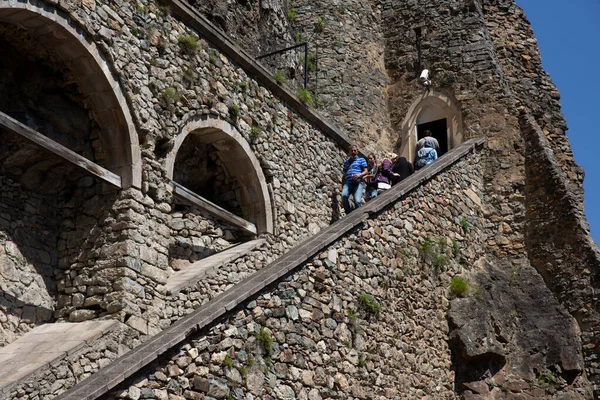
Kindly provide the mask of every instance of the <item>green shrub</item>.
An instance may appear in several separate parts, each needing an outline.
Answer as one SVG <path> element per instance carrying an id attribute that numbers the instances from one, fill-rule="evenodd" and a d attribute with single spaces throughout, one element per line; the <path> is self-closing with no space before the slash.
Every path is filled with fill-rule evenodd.
<path id="1" fill-rule="evenodd" d="M 324 101 L 319 97 L 315 95 L 314 98 L 314 104 L 317 108 L 325 105 Z"/>
<path id="2" fill-rule="evenodd" d="M 468 289 L 468 282 L 464 279 L 463 278 L 458 276 L 454 276 L 451 280 L 450 285 L 450 296 L 455 297 L 462 297 L 467 293 Z"/>
<path id="3" fill-rule="evenodd" d="M 468 233 L 470 229 L 470 224 L 466 217 L 463 216 L 460 221 L 460 224 L 462 229 L 464 233 Z"/>
<path id="4" fill-rule="evenodd" d="M 192 82 L 195 80 L 196 76 L 196 75 L 195 71 L 191 68 L 190 69 L 189 67 L 184 69 L 182 74 L 183 78 L 190 82 Z"/>
<path id="5" fill-rule="evenodd" d="M 244 379 L 247 379 L 248 373 L 247 369 L 243 364 L 241 367 L 240 365 L 239 371 L 241 375 Z"/>
<path id="6" fill-rule="evenodd" d="M 348 317 L 351 322 L 356 321 L 356 320 L 358 317 L 356 313 L 353 310 L 349 309 L 348 308 L 347 313 Z"/>
<path id="7" fill-rule="evenodd" d="M 297 14 L 295 9 L 293 8 L 289 8 L 287 12 L 287 19 L 291 22 L 293 22 L 296 18 Z"/>
<path id="8" fill-rule="evenodd" d="M 560 384 L 558 380 L 551 371 L 547 371 L 544 373 L 540 373 L 537 378 L 537 382 L 540 386 L 549 387 L 560 386 Z"/>
<path id="9" fill-rule="evenodd" d="M 222 365 L 231 369 L 233 366 L 233 361 L 229 355 L 230 354 L 227 354 L 224 359 L 222 363 Z"/>
<path id="10" fill-rule="evenodd" d="M 312 95 L 308 90 L 303 88 L 296 93 L 296 95 L 303 104 L 309 105 L 309 106 L 313 104 L 313 99 Z"/>
<path id="11" fill-rule="evenodd" d="M 159 11 L 162 16 L 166 16 L 169 15 L 171 10 L 169 5 L 160 5 L 158 8 Z"/>
<path id="12" fill-rule="evenodd" d="M 214 49 L 210 49 L 209 54 L 209 60 L 211 64 L 216 65 L 218 64 L 218 52 Z"/>
<path id="13" fill-rule="evenodd" d="M 137 2 L 136 5 L 136 9 L 138 13 L 142 13 L 142 14 L 146 13 L 147 8 L 146 7 L 145 5 L 139 2 Z"/>
<path id="14" fill-rule="evenodd" d="M 315 21 L 313 31 L 316 33 L 322 33 L 324 29 L 325 23 L 325 22 L 322 17 L 318 17 Z"/>
<path id="15" fill-rule="evenodd" d="M 432 260 L 432 266 L 435 268 L 441 268 L 445 266 L 447 262 L 447 258 L 445 255 L 441 255 L 437 254 L 439 255 L 435 255 Z"/>
<path id="16" fill-rule="evenodd" d="M 259 331 L 255 333 L 256 340 L 260 345 L 268 357 L 272 354 L 272 349 L 273 339 L 269 331 L 262 326 Z M 266 357 L 265 360 L 266 362 Z"/>
<path id="17" fill-rule="evenodd" d="M 476 284 L 472 284 L 471 286 L 470 284 L 470 295 L 474 298 L 480 300 L 483 298 L 480 286 Z"/>
<path id="18" fill-rule="evenodd" d="M 380 303 L 371 295 L 366 293 L 362 293 L 358 296 L 358 300 L 361 305 L 369 314 L 378 315 L 382 310 Z"/>
<path id="19" fill-rule="evenodd" d="M 453 255 L 454 257 L 458 257 L 460 253 L 460 245 L 456 239 L 453 239 L 453 250 L 452 248 Z"/>
<path id="20" fill-rule="evenodd" d="M 136 27 L 131 27 L 130 30 L 131 34 L 134 36 L 138 37 L 139 35 L 139 29 Z"/>
<path id="21" fill-rule="evenodd" d="M 301 33 L 296 33 L 295 38 L 295 42 L 298 43 L 302 43 L 304 41 L 303 37 Z"/>
<path id="22" fill-rule="evenodd" d="M 283 73 L 279 70 L 276 70 L 274 74 L 273 73 L 273 78 L 279 85 L 283 85 L 285 82 L 285 77 Z"/>
<path id="23" fill-rule="evenodd" d="M 168 104 L 174 104 L 180 100 L 181 100 L 182 96 L 181 92 L 175 87 L 171 86 L 166 88 L 161 92 L 161 95 L 164 101 Z"/>
<path id="24" fill-rule="evenodd" d="M 312 71 L 316 70 L 316 54 L 313 52 L 309 52 L 308 54 L 308 58 L 307 67 L 308 71 Z M 304 56 L 302 59 L 302 63 L 304 64 Z"/>
<path id="25" fill-rule="evenodd" d="M 358 365 L 360 367 L 364 367 L 366 366 L 367 358 L 363 353 L 361 353 L 359 354 Z"/>
<path id="26" fill-rule="evenodd" d="M 418 247 L 418 252 L 424 257 L 428 257 L 432 256 L 435 251 L 435 244 L 431 239 L 427 238 L 425 238 L 423 243 L 422 245 Z"/>
<path id="27" fill-rule="evenodd" d="M 180 47 L 181 52 L 191 55 L 195 53 L 197 51 L 198 45 L 198 40 L 195 36 L 189 35 L 180 35 L 178 38 L 178 43 Z"/>
<path id="28" fill-rule="evenodd" d="M 245 92 L 246 91 L 249 89 L 249 86 L 247 82 L 243 81 L 241 82 L 240 82 L 239 86 L 240 90 Z"/>
<path id="29" fill-rule="evenodd" d="M 255 139 L 259 138 L 262 134 L 262 132 L 263 132 L 261 127 L 256 125 L 254 125 L 251 127 L 250 134 L 251 135 L 249 135 L 251 139 Z"/>
<path id="30" fill-rule="evenodd" d="M 231 104 L 228 109 L 229 115 L 230 116 L 232 120 L 237 120 L 240 115 L 240 108 L 239 106 L 235 104 Z"/>

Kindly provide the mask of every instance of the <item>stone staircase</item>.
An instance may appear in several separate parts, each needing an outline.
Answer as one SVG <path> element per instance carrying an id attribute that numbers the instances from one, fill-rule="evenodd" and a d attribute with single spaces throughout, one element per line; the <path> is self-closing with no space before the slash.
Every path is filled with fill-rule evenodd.
<path id="1" fill-rule="evenodd" d="M 190 335 L 205 328 L 266 288 L 300 267 L 303 263 L 353 229 L 359 227 L 371 216 L 397 201 L 484 144 L 483 137 L 467 141 L 432 164 L 414 174 L 378 197 L 309 238 L 270 264 L 181 319 L 166 329 L 112 362 L 88 378 L 76 384 L 54 399 L 61 400 L 91 400 L 99 398 L 165 353 L 184 341 Z M 89 321 L 80 323 L 62 323 L 42 325 L 11 344 L 0 349 L 0 399 L 7 398 L 11 390 L 30 381 L 34 377 L 115 329 L 120 323 L 112 321 Z M 170 293 L 176 293 L 185 287 L 197 282 L 211 270 L 238 257 L 263 243 L 263 238 L 236 246 L 189 266 L 173 275 L 167 283 Z"/>

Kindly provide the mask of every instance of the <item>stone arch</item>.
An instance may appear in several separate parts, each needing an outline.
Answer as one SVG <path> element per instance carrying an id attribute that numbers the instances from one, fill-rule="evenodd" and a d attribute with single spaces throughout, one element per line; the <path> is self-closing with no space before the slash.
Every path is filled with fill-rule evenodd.
<path id="1" fill-rule="evenodd" d="M 15 2 L 1 1 L 0 6 L 0 22 L 16 25 L 26 30 L 33 38 L 54 51 L 71 71 L 80 89 L 90 100 L 94 116 L 100 126 L 100 139 L 107 157 L 106 164 L 107 168 L 121 177 L 123 187 L 141 187 L 141 158 L 138 137 L 127 103 L 117 81 L 112 73 L 108 62 L 98 48 L 68 15 L 46 3 L 35 1 Z"/>
<path id="2" fill-rule="evenodd" d="M 445 118 L 447 122 L 447 138 L 448 150 L 457 147 L 463 140 L 463 135 L 462 114 L 460 108 L 447 96 L 438 92 L 429 91 L 418 97 L 411 105 L 401 125 L 401 143 L 400 154 L 412 162 L 414 162 L 417 137 L 417 125 Z"/>
<path id="3" fill-rule="evenodd" d="M 241 192 L 239 201 L 244 218 L 256 225 L 258 233 L 273 233 L 273 226 L 272 207 L 266 180 L 259 162 L 246 141 L 234 126 L 222 120 L 212 117 L 202 117 L 193 120 L 187 124 L 176 138 L 173 148 L 166 157 L 166 166 L 168 179 L 173 179 L 177 155 L 182 145 L 189 135 L 196 135 L 202 143 L 214 145 L 218 152 L 218 156 L 223 163 L 229 175 L 235 177 L 241 187 Z"/>

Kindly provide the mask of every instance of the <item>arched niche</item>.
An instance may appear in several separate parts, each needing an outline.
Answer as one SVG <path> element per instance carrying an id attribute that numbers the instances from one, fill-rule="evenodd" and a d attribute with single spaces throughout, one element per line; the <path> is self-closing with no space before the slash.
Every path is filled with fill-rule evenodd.
<path id="1" fill-rule="evenodd" d="M 443 94 L 430 91 L 419 96 L 411 105 L 403 121 L 400 129 L 401 135 L 400 155 L 405 157 L 413 163 L 415 160 L 415 151 L 416 145 L 420 131 L 429 126 L 437 127 L 438 132 L 444 131 L 444 137 L 440 138 L 440 146 L 444 148 L 444 152 L 456 147 L 463 141 L 462 116 L 460 110 L 449 97 Z"/>
<path id="2" fill-rule="evenodd" d="M 258 233 L 273 233 L 272 207 L 266 181 L 258 160 L 250 148 L 249 144 L 231 124 L 216 118 L 208 117 L 201 117 L 193 120 L 186 125 L 176 139 L 173 148 L 166 157 L 167 176 L 173 180 L 178 155 L 183 146 L 194 141 L 211 147 L 227 172 L 228 176 L 233 177 L 237 181 L 238 187 L 236 199 L 241 209 L 242 217 L 256 225 Z M 202 192 L 196 194 L 203 196 Z"/>
<path id="3" fill-rule="evenodd" d="M 0 4 L 0 21 L 24 29 L 31 38 L 59 57 L 72 74 L 81 92 L 90 100 L 93 116 L 100 126 L 99 136 L 106 158 L 105 162 L 106 168 L 120 176 L 122 187 L 141 187 L 141 159 L 137 134 L 125 99 L 107 61 L 97 47 L 69 16 L 49 4 L 39 1 L 9 2 L 4 0 Z"/>

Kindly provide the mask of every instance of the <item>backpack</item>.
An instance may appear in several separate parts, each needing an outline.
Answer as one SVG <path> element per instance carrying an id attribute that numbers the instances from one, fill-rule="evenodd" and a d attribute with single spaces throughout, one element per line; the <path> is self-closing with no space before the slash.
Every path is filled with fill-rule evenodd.
<path id="1" fill-rule="evenodd" d="M 415 165 L 420 168 L 425 166 L 429 164 L 438 158 L 437 151 L 433 148 L 427 146 L 427 142 L 425 147 L 421 148 L 417 153 L 417 160 Z"/>

